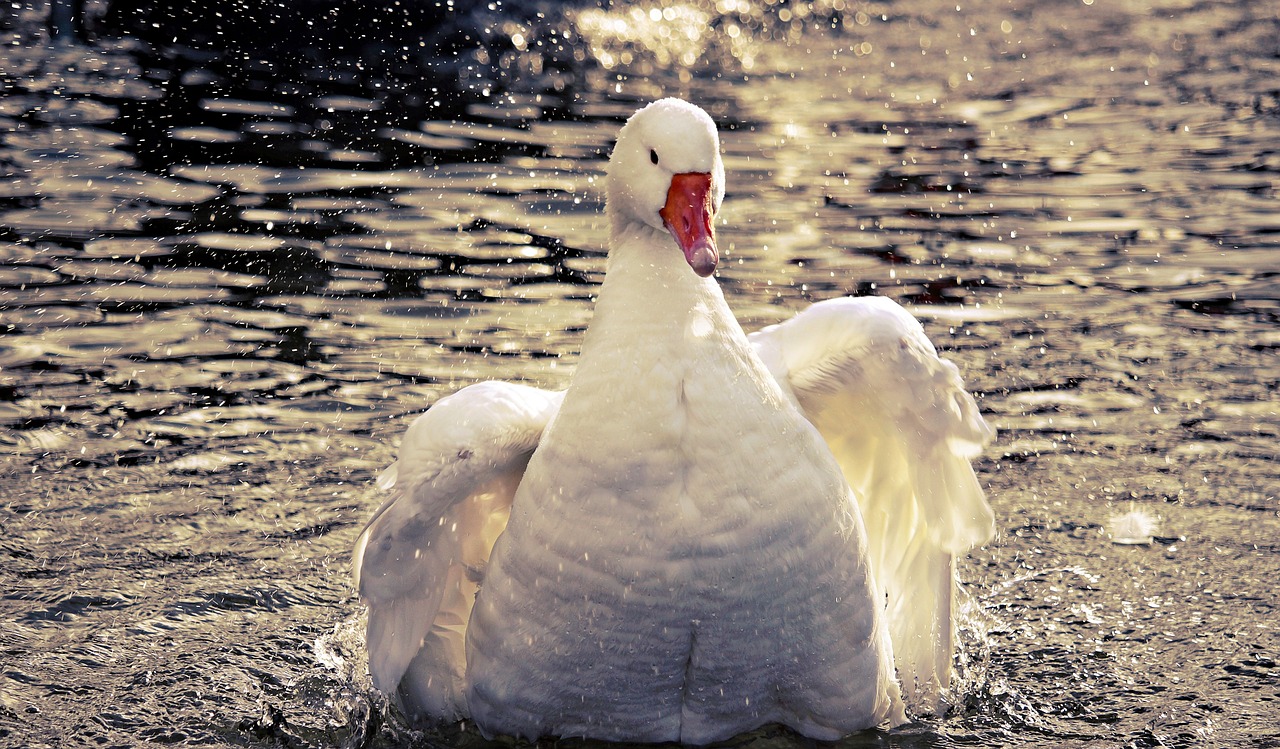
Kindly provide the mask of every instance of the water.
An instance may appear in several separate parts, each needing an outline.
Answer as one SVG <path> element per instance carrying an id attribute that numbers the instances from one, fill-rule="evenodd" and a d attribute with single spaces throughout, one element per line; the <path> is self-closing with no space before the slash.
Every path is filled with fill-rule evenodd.
<path id="1" fill-rule="evenodd" d="M 487 26 L 484 49 L 447 66 L 409 55 L 314 48 L 311 62 L 105 40 L 86 50 L 42 45 L 36 6 L 7 6 L 0 66 L 0 443 L 0 744 L 9 745 L 465 746 L 486 743 L 468 731 L 411 729 L 389 709 L 364 676 L 358 605 L 349 578 L 349 549 L 378 498 L 370 480 L 391 458 L 406 421 L 443 394 L 480 379 L 519 379 L 550 387 L 566 383 L 603 269 L 602 165 L 618 123 L 642 102 L 665 92 L 698 100 L 721 121 L 729 186 L 720 231 L 725 291 L 748 328 L 780 320 L 810 301 L 842 294 L 884 294 L 911 306 L 975 391 L 1001 435 L 977 465 L 998 517 L 999 538 L 963 562 L 970 594 L 957 703 L 945 718 L 849 738 L 849 746 L 1273 746 L 1280 690 L 1277 362 L 1280 147 L 1280 18 L 1270 4 L 1180 0 L 960 4 L 956 2 L 827 3 L 812 17 L 742 4 L 671 6 L 670 18 L 625 8 L 576 10 Z M 1133 512 L 1152 542 L 1119 544 L 1111 534 Z M 767 729 L 736 742 L 770 747 L 805 743 Z"/>

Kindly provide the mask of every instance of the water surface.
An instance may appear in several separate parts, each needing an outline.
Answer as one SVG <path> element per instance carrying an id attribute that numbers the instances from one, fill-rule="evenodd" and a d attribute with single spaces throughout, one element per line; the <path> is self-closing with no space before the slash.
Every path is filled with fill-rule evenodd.
<path id="1" fill-rule="evenodd" d="M 602 165 L 620 121 L 653 96 L 682 95 L 703 104 L 721 123 L 729 190 L 718 230 L 726 255 L 719 281 L 748 329 L 783 319 L 814 299 L 879 293 L 908 305 L 970 384 L 1000 435 L 976 466 L 998 516 L 999 537 L 962 564 L 970 595 L 955 705 L 945 717 L 847 739 L 849 746 L 1192 746 L 1273 742 L 1280 687 L 1277 374 L 1280 141 L 1280 20 L 1269 4 L 1179 0 L 975 4 L 908 1 L 819 5 L 815 13 L 734 3 L 568 10 L 539 19 L 484 21 L 486 40 L 445 70 L 427 58 L 313 48 L 309 63 L 109 39 L 81 48 L 45 46 L 32 7 L 9 8 L 0 60 L 0 554 L 0 741 L 8 745 L 464 746 L 484 742 L 472 733 L 407 727 L 367 682 L 349 549 L 379 499 L 370 481 L 391 459 L 406 422 L 442 395 L 479 379 L 514 379 L 552 387 L 566 384 L 604 267 Z M 1151 544 L 1114 545 L 1107 523 L 1132 511 L 1158 521 Z M 763 730 L 736 743 L 799 746 L 787 733 Z"/>

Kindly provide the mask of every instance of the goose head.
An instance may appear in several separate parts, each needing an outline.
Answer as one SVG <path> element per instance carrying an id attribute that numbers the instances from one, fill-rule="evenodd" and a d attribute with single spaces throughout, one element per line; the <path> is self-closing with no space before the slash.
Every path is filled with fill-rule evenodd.
<path id="1" fill-rule="evenodd" d="M 715 270 L 719 257 L 712 224 L 724 196 L 724 169 L 719 153 L 719 142 L 714 122 L 702 109 L 681 100 L 669 98 L 653 102 L 635 113 L 622 128 L 611 156 L 608 169 L 607 204 L 615 234 L 627 225 L 638 224 L 669 233 L 697 276 L 707 277 Z M 663 244 L 656 251 L 666 250 L 669 245 Z"/>

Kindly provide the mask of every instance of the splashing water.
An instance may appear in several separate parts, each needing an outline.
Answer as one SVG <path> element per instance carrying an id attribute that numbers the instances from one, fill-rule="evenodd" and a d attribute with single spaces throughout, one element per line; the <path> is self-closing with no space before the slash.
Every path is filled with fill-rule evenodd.
<path id="1" fill-rule="evenodd" d="M 1111 539 L 1112 543 L 1120 545 L 1150 545 L 1159 527 L 1158 519 L 1144 510 L 1131 507 L 1128 511 L 1121 514 L 1112 515 L 1107 522 L 1107 532 Z"/>
<path id="2" fill-rule="evenodd" d="M 977 464 L 1000 521 L 1000 538 L 958 563 L 972 600 L 963 604 L 959 672 L 948 714 L 890 733 L 851 737 L 846 746 L 975 743 L 992 746 L 1261 744 L 1274 736 L 1280 566 L 1275 379 L 1280 302 L 1274 277 L 1280 100 L 1274 94 L 1276 19 L 1267 3 L 1154 2 L 975 4 L 831 2 L 819 22 L 784 22 L 776 6 L 726 0 L 609 11 L 631 26 L 611 39 L 613 16 L 582 9 L 591 40 L 562 16 L 470 28 L 467 14 L 451 12 L 450 27 L 489 45 L 434 62 L 403 46 L 361 57 L 378 36 L 309 49 L 301 63 L 175 46 L 172 33 L 152 51 L 130 42 L 46 49 L 22 19 L 0 13 L 0 305 L 1 645 L 0 745 L 196 743 L 259 746 L 472 745 L 482 740 L 463 727 L 421 733 L 369 686 L 348 555 L 407 420 L 456 387 L 492 377 L 555 387 L 566 382 L 603 268 L 602 160 L 621 120 L 645 97 L 674 93 L 698 100 L 720 119 L 730 188 L 718 231 L 727 253 L 720 281 L 747 328 L 779 321 L 812 299 L 876 292 L 909 304 L 973 387 L 1001 439 Z M 794 737 L 766 730 L 739 743 L 798 746 Z M 1156 535 L 1155 521 L 1196 532 L 1175 543 Z M 697 39 L 675 38 L 698 12 L 709 18 Z"/>

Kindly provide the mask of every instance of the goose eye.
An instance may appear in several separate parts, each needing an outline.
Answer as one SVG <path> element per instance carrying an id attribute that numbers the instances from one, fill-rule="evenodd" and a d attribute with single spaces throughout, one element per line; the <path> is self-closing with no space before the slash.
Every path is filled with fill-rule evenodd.
<path id="1" fill-rule="evenodd" d="M 651 150 L 649 155 L 652 164 L 656 165 L 659 163 L 659 159 L 658 155 L 655 150 Z"/>

